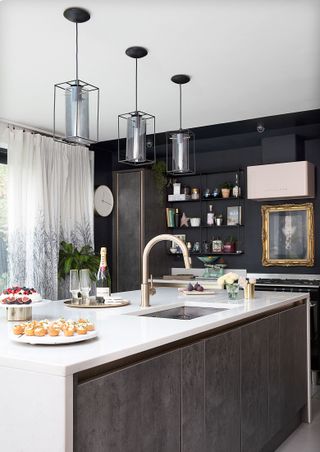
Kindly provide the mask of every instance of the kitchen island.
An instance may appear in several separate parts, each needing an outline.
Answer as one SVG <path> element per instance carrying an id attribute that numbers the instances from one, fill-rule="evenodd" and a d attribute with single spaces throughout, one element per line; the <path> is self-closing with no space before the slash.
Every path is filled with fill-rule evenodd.
<path id="1" fill-rule="evenodd" d="M 224 290 L 212 296 L 189 297 L 178 295 L 177 289 L 161 287 L 151 299 L 152 307 L 139 309 L 140 291 L 121 294 L 132 302 L 130 306 L 111 309 L 82 309 L 66 308 L 62 301 L 34 310 L 35 318 L 72 318 L 87 317 L 95 322 L 98 338 L 82 343 L 56 346 L 40 346 L 14 343 L 8 339 L 8 331 L 13 325 L 6 322 L 3 310 L 0 325 L 1 424 L 0 431 L 0 450 L 14 452 L 69 452 L 73 451 L 94 452 L 149 452 L 236 451 L 251 452 L 273 450 L 304 420 L 310 420 L 309 329 L 309 300 L 307 294 L 259 292 L 254 300 L 239 299 L 236 303 L 229 303 Z M 179 306 L 186 302 L 191 306 L 215 307 L 221 311 L 190 320 L 169 319 L 142 316 L 165 308 Z"/>

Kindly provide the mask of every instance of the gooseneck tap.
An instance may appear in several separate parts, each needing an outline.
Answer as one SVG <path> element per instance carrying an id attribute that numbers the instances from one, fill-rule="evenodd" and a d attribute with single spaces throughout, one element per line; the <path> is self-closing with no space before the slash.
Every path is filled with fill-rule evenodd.
<path id="1" fill-rule="evenodd" d="M 180 239 L 173 235 L 169 234 L 161 234 L 151 239 L 144 248 L 142 262 L 142 273 L 141 296 L 141 300 L 140 307 L 149 307 L 150 305 L 149 298 L 150 300 L 151 287 L 148 282 L 149 274 L 149 257 L 151 249 L 158 243 L 162 241 L 171 241 L 175 243 L 181 249 L 184 261 L 185 268 L 190 270 L 190 260 L 188 250 L 185 243 Z"/>

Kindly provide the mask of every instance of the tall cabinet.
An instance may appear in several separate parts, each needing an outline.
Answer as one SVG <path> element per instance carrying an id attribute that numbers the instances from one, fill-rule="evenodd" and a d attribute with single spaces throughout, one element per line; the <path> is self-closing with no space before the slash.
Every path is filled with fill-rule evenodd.
<path id="1" fill-rule="evenodd" d="M 166 224 L 163 206 L 161 206 L 162 199 L 155 182 L 153 171 L 149 169 L 131 169 L 123 171 L 117 171 L 113 173 L 113 182 L 115 201 L 113 237 L 113 291 L 126 291 L 140 289 L 142 273 L 142 253 L 147 242 L 153 237 L 166 231 Z M 168 271 L 168 257 L 166 253 L 166 247 L 165 243 L 158 243 L 151 252 L 150 259 L 150 273 L 157 276 L 161 275 Z"/>

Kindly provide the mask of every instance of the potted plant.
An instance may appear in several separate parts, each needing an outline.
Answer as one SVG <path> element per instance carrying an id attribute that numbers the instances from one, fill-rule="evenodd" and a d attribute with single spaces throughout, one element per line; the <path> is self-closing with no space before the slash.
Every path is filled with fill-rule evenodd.
<path id="1" fill-rule="evenodd" d="M 226 253 L 235 253 L 236 251 L 236 239 L 232 236 L 231 236 L 225 240 L 223 247 L 223 251 Z"/>
<path id="2" fill-rule="evenodd" d="M 58 273 L 60 279 L 66 279 L 69 275 L 71 269 L 75 269 L 79 270 L 84 269 L 89 269 L 90 273 L 90 278 L 92 281 L 96 281 L 96 274 L 99 267 L 100 258 L 94 254 L 94 250 L 90 246 L 86 245 L 79 250 L 71 243 L 64 242 L 63 240 L 60 244 L 59 256 Z"/>
<path id="3" fill-rule="evenodd" d="M 231 183 L 227 182 L 226 181 L 223 185 L 222 183 L 221 190 L 222 198 L 229 198 L 231 190 L 233 186 Z"/>
<path id="4" fill-rule="evenodd" d="M 165 201 L 166 189 L 168 185 L 169 182 L 166 173 L 166 165 L 164 161 L 159 160 L 151 166 L 154 174 L 155 181 L 157 188 L 159 196 L 159 201 L 162 207 L 164 205 Z"/>

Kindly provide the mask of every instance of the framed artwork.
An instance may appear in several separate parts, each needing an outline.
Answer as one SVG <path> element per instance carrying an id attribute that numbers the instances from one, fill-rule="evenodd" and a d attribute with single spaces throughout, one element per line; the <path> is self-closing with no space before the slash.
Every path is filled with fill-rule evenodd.
<path id="1" fill-rule="evenodd" d="M 309 267 L 314 265 L 314 215 L 312 202 L 303 204 L 265 205 L 261 207 L 262 219 L 262 243 L 263 247 L 262 262 L 263 266 L 305 266 Z"/>
<path id="2" fill-rule="evenodd" d="M 242 224 L 242 220 L 241 216 L 242 212 L 241 206 L 231 206 L 227 207 L 227 225 L 230 226 L 240 225 Z"/>

